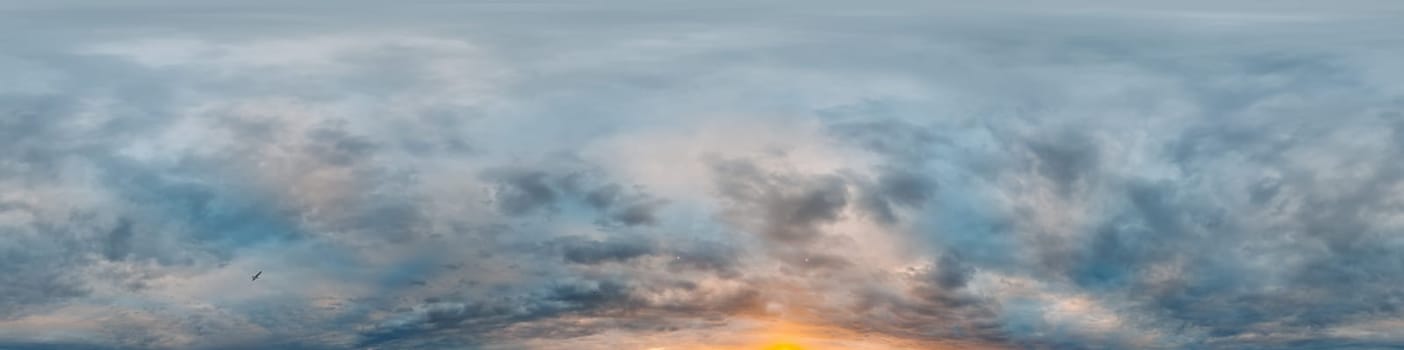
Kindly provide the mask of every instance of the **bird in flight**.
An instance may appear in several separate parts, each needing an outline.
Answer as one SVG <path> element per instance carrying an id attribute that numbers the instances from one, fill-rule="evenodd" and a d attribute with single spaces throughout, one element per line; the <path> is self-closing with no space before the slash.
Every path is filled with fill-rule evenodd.
<path id="1" fill-rule="evenodd" d="M 261 275 L 262 271 L 259 271 L 259 272 L 252 276 L 251 281 L 256 281 L 259 277 Z"/>

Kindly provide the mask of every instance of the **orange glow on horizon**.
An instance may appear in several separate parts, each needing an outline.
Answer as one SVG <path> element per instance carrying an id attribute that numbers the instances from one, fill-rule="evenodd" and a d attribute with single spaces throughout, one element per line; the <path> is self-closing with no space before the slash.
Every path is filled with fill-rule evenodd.
<path id="1" fill-rule="evenodd" d="M 769 346 L 764 350 L 804 350 L 804 348 L 798 345 L 786 343 L 778 344 Z"/>
<path id="2" fill-rule="evenodd" d="M 903 338 L 880 334 L 865 334 L 841 327 L 819 323 L 810 323 L 794 318 L 787 319 L 772 318 L 750 320 L 756 322 L 755 327 L 742 330 L 738 329 L 728 340 L 694 340 L 672 345 L 645 347 L 639 348 L 645 350 L 904 350 L 908 349 L 951 350 L 957 349 L 970 350 L 990 350 L 1007 348 L 994 345 L 971 342 L 930 340 Z"/>

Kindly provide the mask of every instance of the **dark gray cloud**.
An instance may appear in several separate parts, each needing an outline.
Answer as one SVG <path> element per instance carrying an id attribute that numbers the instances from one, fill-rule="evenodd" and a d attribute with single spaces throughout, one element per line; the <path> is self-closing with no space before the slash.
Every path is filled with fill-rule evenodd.
<path id="1" fill-rule="evenodd" d="M 622 185 L 601 179 L 597 171 L 567 165 L 563 166 L 547 166 L 540 168 L 510 167 L 489 169 L 482 174 L 483 178 L 493 183 L 492 200 L 499 211 L 511 216 L 520 216 L 534 213 L 552 215 L 570 207 L 582 206 L 595 213 L 598 223 L 603 225 L 648 226 L 657 224 L 656 212 L 665 205 L 667 201 L 651 196 L 640 188 L 625 189 Z"/>
<path id="2" fill-rule="evenodd" d="M 34 349 L 78 350 L 98 350 L 123 349 L 107 345 L 72 343 L 40 342 L 34 342 L 30 343 L 0 343 L 0 345 L 7 349 L 25 350 Z"/>
<path id="3" fill-rule="evenodd" d="M 67 252 L 60 246 L 55 246 L 62 243 L 19 236 L 33 233 L 9 231 L 7 235 L 9 241 L 4 248 L 4 264 L 10 272 L 1 277 L 5 283 L 3 289 L 5 297 L 0 305 L 0 315 L 11 317 L 31 311 L 38 306 L 46 306 L 51 303 L 86 295 L 88 291 L 77 277 L 63 273 L 62 268 L 72 268 L 79 262 L 59 255 Z"/>
<path id="4" fill-rule="evenodd" d="M 445 337 L 455 339 L 449 343 L 472 346 L 479 343 L 481 339 L 495 334 L 514 339 L 568 339 L 591 335 L 609 330 L 630 329 L 650 331 L 674 329 L 679 318 L 712 317 L 757 307 L 754 293 L 741 293 L 710 303 L 661 304 L 645 300 L 645 288 L 628 282 L 604 279 L 600 280 L 572 280 L 549 283 L 527 293 L 488 300 L 458 302 L 438 301 L 417 306 L 407 314 L 408 318 L 382 325 L 361 334 L 360 346 L 400 346 L 417 347 L 434 346 L 432 338 Z M 607 323 L 588 325 L 574 320 L 603 318 Z M 672 287 L 684 290 L 692 288 L 686 281 Z"/>
<path id="5" fill-rule="evenodd" d="M 116 227 L 108 235 L 105 247 L 103 251 L 104 257 L 110 260 L 119 260 L 124 259 L 131 251 L 133 231 L 132 224 L 129 220 L 121 220 Z"/>
<path id="6" fill-rule="evenodd" d="M 538 171 L 522 170 L 524 171 L 508 171 L 504 173 L 488 175 L 493 179 L 499 181 L 499 191 L 495 199 L 499 209 L 510 215 L 522 215 L 538 210 L 550 210 L 560 195 L 554 187 L 547 182 L 549 179 L 545 173 Z"/>
<path id="7" fill-rule="evenodd" d="M 652 198 L 645 195 L 626 193 L 618 184 L 611 184 L 597 188 L 586 193 L 584 199 L 594 209 L 607 212 L 604 222 L 622 224 L 628 226 L 653 225 L 659 223 L 655 213 L 667 202 L 660 199 Z"/>
<path id="8" fill-rule="evenodd" d="M 668 271 L 676 273 L 691 271 L 702 271 L 716 274 L 725 278 L 732 278 L 739 277 L 741 266 L 742 253 L 737 247 L 715 242 L 698 241 L 689 243 L 676 248 L 670 252 L 673 258 L 668 264 Z"/>
<path id="9" fill-rule="evenodd" d="M 1086 181 L 1085 177 L 1098 172 L 1097 165 L 1099 148 L 1086 135 L 1065 134 L 1054 137 L 1061 138 L 1057 141 L 1039 140 L 1032 141 L 1027 144 L 1028 149 L 1035 155 L 1036 159 L 1035 163 L 1039 173 L 1057 184 L 1060 193 L 1067 194 L 1077 191 L 1075 187 Z"/>
<path id="10" fill-rule="evenodd" d="M 641 238 L 623 238 L 615 237 L 605 241 L 597 241 L 574 238 L 560 241 L 563 258 L 568 262 L 588 265 L 609 262 L 621 262 L 651 254 L 654 250 L 649 243 Z"/>
<path id="11" fill-rule="evenodd" d="M 898 169 L 888 169 L 878 177 L 876 183 L 872 184 L 865 188 L 861 198 L 867 210 L 880 220 L 890 223 L 897 221 L 897 211 L 902 208 L 919 209 L 934 197 L 934 193 L 938 187 L 935 181 L 922 174 L 900 168 Z"/>
<path id="12" fill-rule="evenodd" d="M 841 177 L 833 175 L 809 177 L 769 173 L 746 160 L 717 160 L 711 164 L 717 180 L 716 186 L 721 195 L 732 203 L 731 214 L 743 220 L 755 220 L 751 223 L 768 239 L 782 243 L 801 244 L 814 240 L 823 234 L 820 225 L 838 220 L 849 200 L 848 186 Z"/>

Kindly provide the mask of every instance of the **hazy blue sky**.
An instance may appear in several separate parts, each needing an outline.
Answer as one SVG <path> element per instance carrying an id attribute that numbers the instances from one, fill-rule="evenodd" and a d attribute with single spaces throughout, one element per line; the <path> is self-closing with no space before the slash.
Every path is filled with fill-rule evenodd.
<path id="1" fill-rule="evenodd" d="M 817 349 L 1404 349 L 1404 20 L 1404 1 L 993 2 L 683 1 L 0 1 L 0 349 L 762 349 L 781 344 Z"/>

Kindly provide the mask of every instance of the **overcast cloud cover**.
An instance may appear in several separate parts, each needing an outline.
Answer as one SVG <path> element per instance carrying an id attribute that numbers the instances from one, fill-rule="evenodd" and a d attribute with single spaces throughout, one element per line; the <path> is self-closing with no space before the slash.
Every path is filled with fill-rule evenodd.
<path id="1" fill-rule="evenodd" d="M 0 1 L 0 349 L 759 349 L 782 343 L 825 349 L 1404 349 L 1404 84 L 1404 4 L 1393 1 L 1178 2 L 1170 4 L 1080 1 L 963 5 L 955 2 L 411 1 Z"/>

